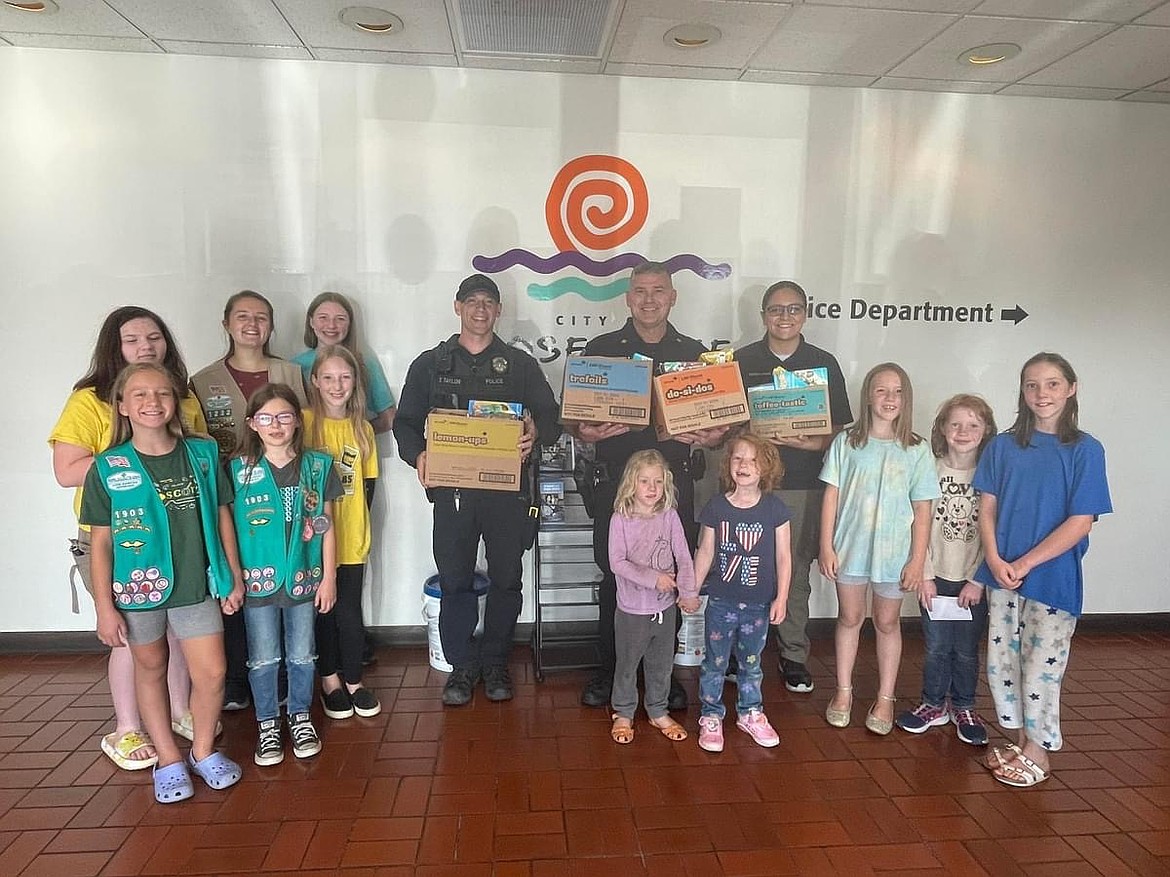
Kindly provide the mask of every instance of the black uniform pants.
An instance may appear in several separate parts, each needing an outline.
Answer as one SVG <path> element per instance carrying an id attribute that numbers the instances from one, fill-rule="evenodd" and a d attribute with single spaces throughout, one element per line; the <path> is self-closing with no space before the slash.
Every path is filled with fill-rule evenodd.
<path id="1" fill-rule="evenodd" d="M 611 468 L 611 479 L 596 488 L 593 539 L 595 561 L 604 574 L 598 586 L 599 618 L 598 648 L 601 673 L 612 676 L 616 665 L 614 621 L 617 607 L 616 581 L 610 565 L 608 550 L 610 521 L 613 514 L 613 505 L 621 475 L 621 466 Z M 678 511 L 692 556 L 697 545 L 699 526 L 695 521 L 694 506 L 694 483 L 689 474 L 676 465 L 671 467 L 678 496 Z"/>
<path id="2" fill-rule="evenodd" d="M 516 623 L 522 607 L 522 559 L 532 532 L 527 497 L 513 493 L 442 488 L 433 490 L 434 508 L 433 549 L 442 591 L 439 626 L 444 655 L 452 667 L 476 671 L 488 666 L 506 666 L 512 645 Z M 477 641 L 474 632 L 478 622 L 478 597 L 473 590 L 473 577 L 480 538 L 484 541 L 490 587 L 486 599 L 483 634 Z"/>

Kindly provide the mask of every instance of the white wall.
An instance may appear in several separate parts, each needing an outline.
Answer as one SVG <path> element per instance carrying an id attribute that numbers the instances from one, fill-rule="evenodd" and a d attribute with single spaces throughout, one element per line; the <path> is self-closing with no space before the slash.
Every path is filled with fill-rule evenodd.
<path id="1" fill-rule="evenodd" d="M 732 277 L 717 282 L 679 273 L 676 325 L 704 340 L 756 337 L 759 293 L 772 279 L 797 277 L 819 302 L 918 303 L 992 305 L 996 322 L 972 325 L 813 319 L 806 336 L 838 353 L 854 395 L 866 368 L 885 358 L 902 361 L 915 381 L 920 432 L 944 396 L 973 389 L 989 397 L 1003 426 L 1012 421 L 1019 365 L 1041 348 L 1063 351 L 1081 372 L 1082 423 L 1105 443 L 1116 512 L 1095 529 L 1088 565 L 1087 612 L 1170 611 L 1159 519 L 1170 482 L 1157 454 L 1168 430 L 1164 332 L 1170 324 L 1170 175 L 1165 173 L 1170 107 L 1153 105 L 292 62 L 0 49 L 0 264 L 5 311 L 0 337 L 10 356 L 0 486 L 5 499 L 0 574 L 4 631 L 90 629 L 93 610 L 69 614 L 65 539 L 73 530 L 69 494 L 53 482 L 45 440 L 71 385 L 85 370 L 99 322 L 113 306 L 138 302 L 168 319 L 193 370 L 223 353 L 220 313 L 225 297 L 243 286 L 263 290 L 278 308 L 278 351 L 297 351 L 304 305 L 321 289 L 339 289 L 359 303 L 366 335 L 397 390 L 414 355 L 456 329 L 449 301 L 472 258 L 519 246 L 546 256 L 555 253 L 544 219 L 544 199 L 557 168 L 580 153 L 612 153 L 634 163 L 646 177 L 651 207 L 645 228 L 623 248 L 661 259 L 682 252 L 733 265 Z M 421 581 L 431 572 L 429 510 L 410 469 L 389 458 L 379 500 L 383 523 L 373 561 L 376 624 L 417 624 Z M 623 318 L 620 300 L 595 305 L 570 295 L 551 303 L 530 300 L 526 286 L 546 279 L 518 268 L 497 276 L 506 295 L 501 332 L 507 339 L 595 334 L 557 322 Z M 998 320 L 999 310 L 1020 304 L 1031 316 L 1018 325 Z"/>

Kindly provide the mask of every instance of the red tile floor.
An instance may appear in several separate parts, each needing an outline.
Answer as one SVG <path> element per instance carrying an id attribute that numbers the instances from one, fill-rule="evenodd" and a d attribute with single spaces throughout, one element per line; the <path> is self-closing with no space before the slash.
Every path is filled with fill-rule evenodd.
<path id="1" fill-rule="evenodd" d="M 110 720 L 101 656 L 45 654 L 0 656 L 0 877 L 167 874 L 446 875 L 453 877 L 553 877 L 557 875 L 860 875 L 881 872 L 1011 875 L 1170 874 L 1170 629 L 1154 624 L 1134 633 L 1078 632 L 1064 698 L 1066 749 L 1053 757 L 1053 778 L 1029 791 L 998 785 L 947 726 L 914 738 L 899 731 L 881 739 L 860 728 L 864 694 L 874 689 L 872 664 L 858 672 L 855 726 L 838 732 L 822 720 L 831 676 L 831 641 L 816 642 L 815 693 L 790 695 L 771 671 L 765 681 L 766 709 L 783 737 L 780 748 L 763 751 L 729 725 L 727 751 L 715 757 L 696 748 L 694 706 L 685 718 L 692 739 L 674 745 L 639 721 L 635 744 L 622 748 L 609 741 L 606 712 L 577 705 L 583 673 L 560 673 L 535 683 L 524 647 L 515 652 L 516 700 L 492 705 L 479 693 L 470 707 L 446 710 L 438 702 L 443 676 L 428 669 L 422 649 L 384 649 L 366 681 L 378 689 L 386 710 L 374 720 L 322 721 L 326 748 L 313 760 L 259 769 L 251 763 L 254 729 L 250 712 L 225 714 L 224 748 L 245 766 L 244 781 L 226 792 L 212 792 L 199 783 L 193 801 L 164 807 L 153 802 L 148 773 L 118 772 L 96 747 Z M 910 706 L 920 681 L 921 641 L 908 636 L 898 695 Z M 692 695 L 696 670 L 682 671 Z"/>

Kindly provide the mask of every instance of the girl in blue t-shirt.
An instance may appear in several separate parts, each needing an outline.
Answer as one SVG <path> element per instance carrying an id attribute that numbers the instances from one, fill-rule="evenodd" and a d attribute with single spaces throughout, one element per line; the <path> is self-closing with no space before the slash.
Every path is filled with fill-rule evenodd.
<path id="1" fill-rule="evenodd" d="M 852 679 L 861 628 L 866 616 L 867 590 L 872 590 L 872 610 L 876 639 L 879 692 L 864 721 L 868 730 L 884 736 L 893 730 L 895 689 L 901 654 L 900 616 L 904 592 L 918 590 L 923 579 L 930 526 L 931 501 L 941 496 L 929 444 L 913 431 L 913 393 L 908 374 L 896 363 L 882 363 L 868 371 L 861 390 L 861 416 L 853 427 L 836 436 L 828 452 L 820 478 L 827 483 L 822 508 L 819 568 L 824 577 L 836 583 L 838 614 L 835 636 L 837 688 L 826 710 L 826 721 L 835 727 L 846 727 L 851 720 Z"/>
<path id="2" fill-rule="evenodd" d="M 1055 353 L 1038 353 L 1027 361 L 1022 369 L 1016 423 L 993 440 L 979 462 L 973 484 L 982 494 L 980 532 L 986 558 L 974 577 L 988 588 L 989 608 L 988 680 L 1001 727 L 1018 731 L 1018 743 L 992 750 L 985 763 L 1000 783 L 1024 788 L 1041 782 L 1049 776 L 1049 752 L 1062 748 L 1059 714 L 1060 689 L 1083 596 L 1082 558 L 1088 547 L 1088 534 L 1097 517 L 1112 511 L 1102 444 L 1078 428 L 1077 377 L 1067 360 Z"/>
<path id="3" fill-rule="evenodd" d="M 707 503 L 699 517 L 701 529 L 695 560 L 695 578 L 708 598 L 705 614 L 705 652 L 700 675 L 701 708 L 699 746 L 706 751 L 718 752 L 723 750 L 723 685 L 731 653 L 737 658 L 737 726 L 762 747 L 776 747 L 781 740 L 763 712 L 760 686 L 763 676 L 761 658 L 770 624 L 780 624 L 785 618 L 791 571 L 789 510 L 773 491 L 780 483 L 784 469 L 774 445 L 748 432 L 730 442 L 722 464 L 720 492 Z"/>

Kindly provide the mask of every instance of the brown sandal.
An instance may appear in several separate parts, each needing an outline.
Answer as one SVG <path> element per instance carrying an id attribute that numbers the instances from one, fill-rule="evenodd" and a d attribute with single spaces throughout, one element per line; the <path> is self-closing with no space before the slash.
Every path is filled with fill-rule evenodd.
<path id="1" fill-rule="evenodd" d="M 679 742 L 687 739 L 688 735 L 684 727 L 668 716 L 665 716 L 657 720 L 651 719 L 650 724 L 657 729 L 668 739 L 674 742 Z M 661 721 L 665 721 L 665 724 L 657 724 Z"/>
<path id="2" fill-rule="evenodd" d="M 634 739 L 634 729 L 631 720 L 615 714 L 612 718 L 611 733 L 611 738 L 616 744 L 626 745 L 632 743 Z"/>

